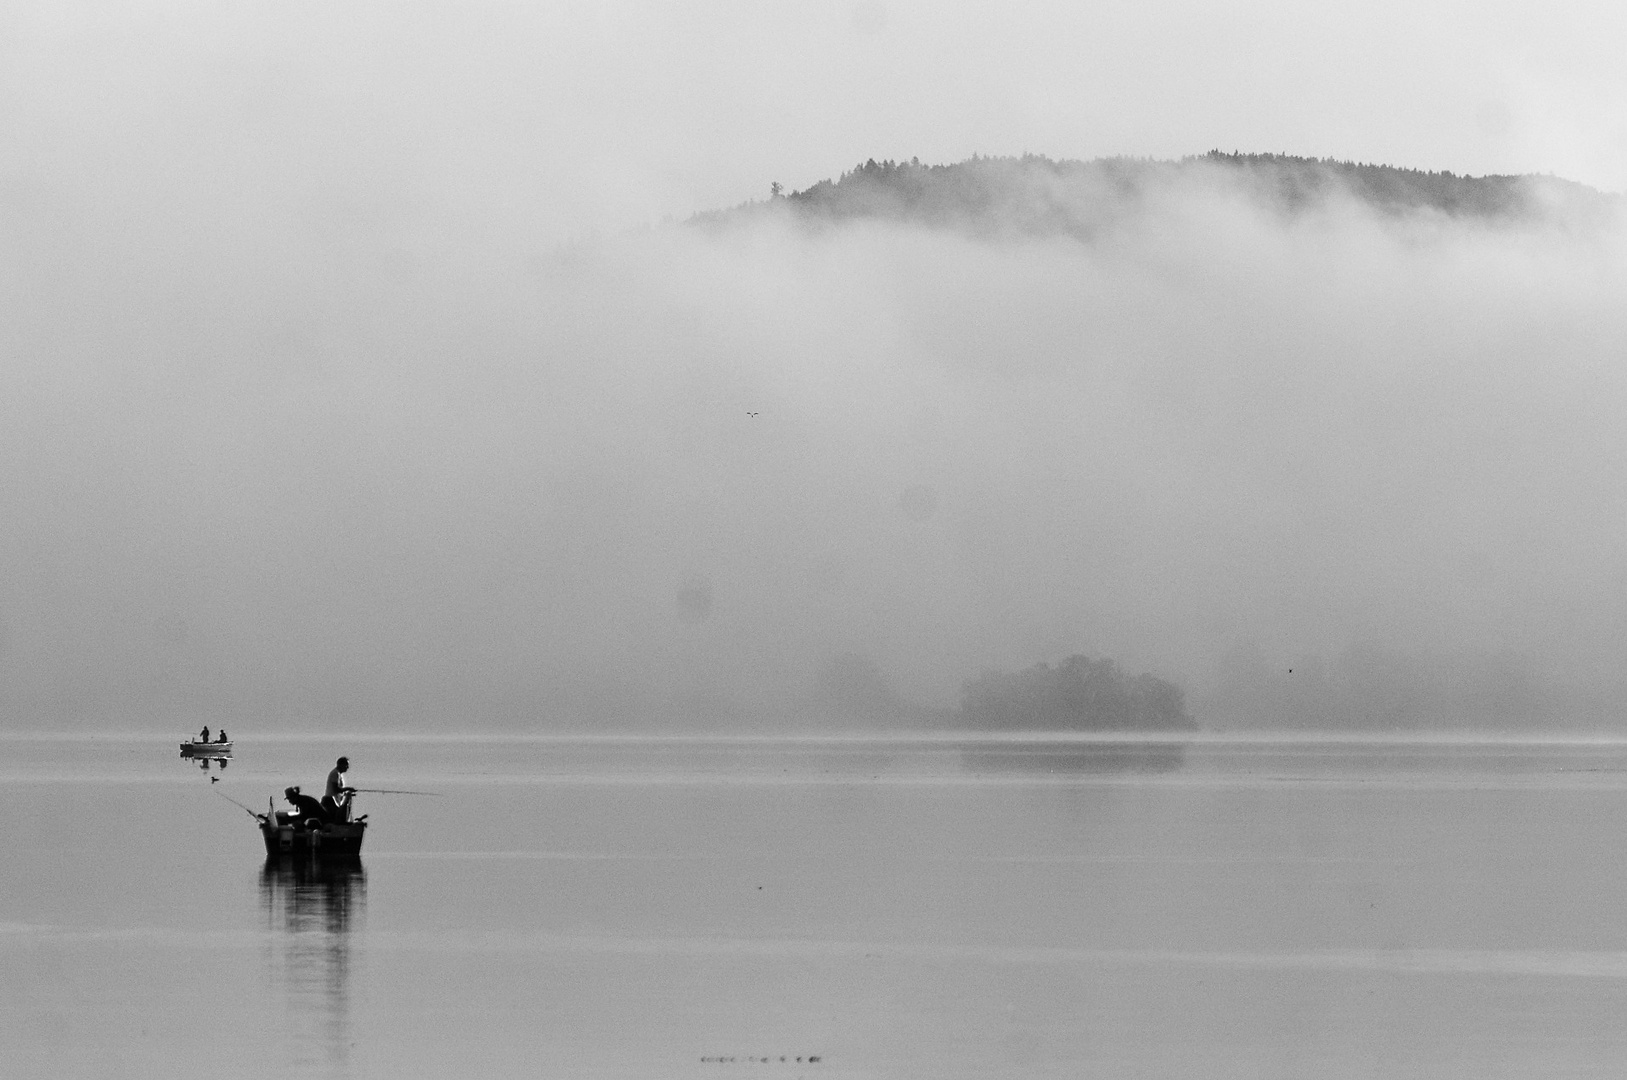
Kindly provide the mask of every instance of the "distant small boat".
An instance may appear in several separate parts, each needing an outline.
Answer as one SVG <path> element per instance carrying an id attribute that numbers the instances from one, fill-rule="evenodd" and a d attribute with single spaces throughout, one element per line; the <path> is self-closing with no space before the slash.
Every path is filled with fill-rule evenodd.
<path id="1" fill-rule="evenodd" d="M 274 817 L 260 815 L 260 825 L 268 858 L 297 857 L 325 860 L 345 860 L 359 857 L 367 822 L 365 817 L 346 822 L 320 822 L 314 817 L 299 820 L 296 815 L 286 812 L 277 812 Z"/>
<path id="2" fill-rule="evenodd" d="M 194 740 L 180 743 L 180 751 L 183 756 L 220 756 L 229 755 L 232 751 L 234 743 L 230 741 L 222 742 L 204 742 Z"/>

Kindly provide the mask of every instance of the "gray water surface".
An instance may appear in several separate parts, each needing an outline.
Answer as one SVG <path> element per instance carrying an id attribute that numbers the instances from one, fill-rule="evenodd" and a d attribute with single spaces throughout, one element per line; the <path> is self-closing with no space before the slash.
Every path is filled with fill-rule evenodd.
<path id="1" fill-rule="evenodd" d="M 1626 744 L 1613 742 L 1204 738 L 1130 745 L 1103 739 L 274 737 L 235 734 L 239 749 L 225 770 L 177 759 L 175 738 L 0 736 L 0 1059 L 14 1075 L 177 1077 L 729 1077 L 1615 1077 L 1627 1072 Z M 371 824 L 360 868 L 267 867 L 253 821 L 222 795 L 259 809 L 289 782 L 316 788 L 339 752 L 351 757 L 353 784 L 438 791 L 441 797 L 363 796 Z"/>

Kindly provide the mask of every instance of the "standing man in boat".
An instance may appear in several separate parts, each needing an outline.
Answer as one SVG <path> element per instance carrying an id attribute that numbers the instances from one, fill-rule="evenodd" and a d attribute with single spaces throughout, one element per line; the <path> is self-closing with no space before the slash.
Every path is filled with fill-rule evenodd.
<path id="1" fill-rule="evenodd" d="M 206 724 L 203 728 L 197 741 L 201 743 L 208 743 L 210 740 L 210 730 Z"/>
<path id="2" fill-rule="evenodd" d="M 351 797 L 355 790 L 347 785 L 345 774 L 348 770 L 349 765 L 347 757 L 340 757 L 328 775 L 325 794 L 321 805 L 333 822 L 349 821 Z"/>

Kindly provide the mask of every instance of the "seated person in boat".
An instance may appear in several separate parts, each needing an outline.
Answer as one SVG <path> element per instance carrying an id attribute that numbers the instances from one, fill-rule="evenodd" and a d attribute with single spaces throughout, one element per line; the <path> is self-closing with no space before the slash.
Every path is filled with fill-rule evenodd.
<path id="1" fill-rule="evenodd" d="M 322 804 L 315 799 L 301 792 L 298 785 L 285 789 L 285 799 L 296 807 L 297 820 L 301 822 L 314 818 L 320 823 L 325 823 L 330 820 Z"/>
<path id="2" fill-rule="evenodd" d="M 216 740 L 217 743 L 225 743 L 229 742 L 228 736 L 224 729 L 221 729 Z"/>
<path id="3" fill-rule="evenodd" d="M 351 797 L 355 790 L 347 785 L 345 774 L 349 768 L 348 758 L 340 757 L 327 777 L 325 794 L 320 804 L 330 820 L 340 822 L 349 821 Z"/>

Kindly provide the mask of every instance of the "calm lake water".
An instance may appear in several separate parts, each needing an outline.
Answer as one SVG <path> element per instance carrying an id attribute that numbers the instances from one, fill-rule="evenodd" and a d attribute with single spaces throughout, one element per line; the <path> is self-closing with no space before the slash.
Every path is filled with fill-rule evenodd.
<path id="1" fill-rule="evenodd" d="M 1541 1077 L 1627 1075 L 1627 743 L 1208 739 L 1131 747 L 1082 742 L 909 739 L 544 739 L 288 736 L 242 734 L 226 770 L 178 759 L 173 738 L 0 736 L 0 1059 L 10 1075 L 162 1077 L 957 1077 Z M 229 798 L 258 809 L 291 782 L 316 789 L 340 752 L 357 786 L 435 790 L 441 797 L 362 796 L 371 824 L 359 869 L 267 868 L 255 824 Z"/>

